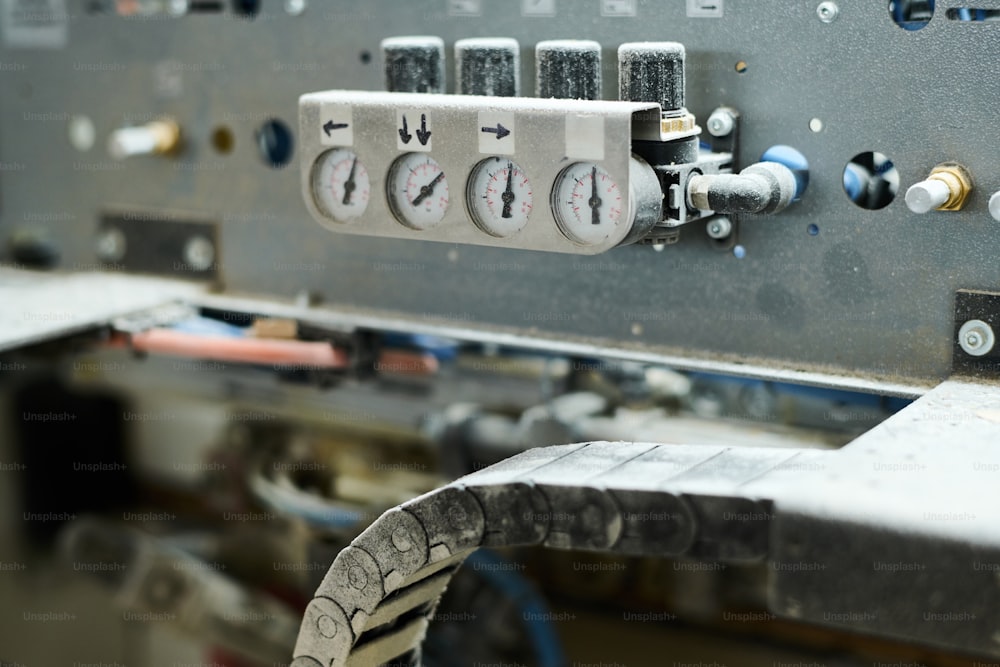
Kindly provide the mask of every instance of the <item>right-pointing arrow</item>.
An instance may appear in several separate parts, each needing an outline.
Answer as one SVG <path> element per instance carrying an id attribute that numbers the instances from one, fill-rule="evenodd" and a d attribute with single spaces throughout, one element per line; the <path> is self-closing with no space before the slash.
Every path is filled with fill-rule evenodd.
<path id="1" fill-rule="evenodd" d="M 497 123 L 497 127 L 482 127 L 480 132 L 487 133 L 494 133 L 498 140 L 510 135 L 511 131 L 504 127 L 501 123 Z"/>

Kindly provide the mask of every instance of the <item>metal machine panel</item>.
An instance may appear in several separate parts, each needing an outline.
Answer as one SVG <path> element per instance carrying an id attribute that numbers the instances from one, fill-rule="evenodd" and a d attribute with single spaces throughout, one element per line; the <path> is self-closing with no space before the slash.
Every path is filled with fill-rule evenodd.
<path id="1" fill-rule="evenodd" d="M 756 366 L 926 386 L 952 368 L 954 295 L 958 289 L 996 289 L 996 228 L 986 202 L 1000 186 L 992 137 L 1000 81 L 985 72 L 1000 56 L 995 23 L 954 21 L 956 1 L 939 0 L 934 18 L 920 31 L 896 26 L 884 3 L 717 2 L 710 11 L 681 2 L 580 2 L 530 3 L 342 1 L 298 3 L 265 0 L 254 18 L 237 18 L 227 2 L 220 13 L 118 17 L 111 2 L 72 2 L 60 17 L 66 40 L 6 30 L 0 47 L 0 231 L 5 239 L 26 229 L 57 247 L 60 270 L 94 266 L 101 212 L 111 204 L 144 210 L 179 209 L 219 222 L 219 275 L 228 291 L 282 297 L 308 292 L 332 308 L 387 314 L 412 322 L 444 322 L 475 336 L 491 331 L 680 358 L 698 365 L 749 362 Z M 534 90 L 533 44 L 543 40 L 568 37 L 598 40 L 604 48 L 603 98 L 616 98 L 615 48 L 625 41 L 677 40 L 688 47 L 688 108 L 703 121 L 720 104 L 742 112 L 740 162 L 748 165 L 774 144 L 791 144 L 810 160 L 810 184 L 802 200 L 772 220 L 745 219 L 737 228 L 741 259 L 709 239 L 701 228 L 685 228 L 679 243 L 659 251 L 647 246 L 622 247 L 592 258 L 513 250 L 333 235 L 311 220 L 300 197 L 296 155 L 278 168 L 259 154 L 271 139 L 269 119 L 294 129 L 299 95 L 328 88 L 379 90 L 383 84 L 378 42 L 387 36 L 438 34 L 449 49 L 457 39 L 486 35 L 511 36 L 521 43 L 522 91 Z M 910 214 L 901 192 L 949 159 L 970 169 L 976 188 L 963 211 Z M 867 150 L 885 153 L 899 171 L 900 195 L 880 211 L 859 208 L 843 192 L 843 170 L 852 157 Z M 180 125 L 183 148 L 174 158 L 136 157 L 120 163 L 108 156 L 104 142 L 113 129 L 166 116 Z M 85 151 L 87 134 L 85 115 L 97 140 Z"/>

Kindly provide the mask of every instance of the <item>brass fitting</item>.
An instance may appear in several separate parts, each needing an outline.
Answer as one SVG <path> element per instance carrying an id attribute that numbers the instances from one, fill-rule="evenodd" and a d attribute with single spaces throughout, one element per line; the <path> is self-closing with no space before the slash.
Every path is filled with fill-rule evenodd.
<path id="1" fill-rule="evenodd" d="M 162 119 L 150 122 L 145 126 L 155 135 L 156 145 L 154 152 L 157 154 L 171 154 L 177 151 L 180 145 L 180 129 L 177 123 L 173 119 L 167 118 Z"/>
<path id="2" fill-rule="evenodd" d="M 973 184 L 970 172 L 962 165 L 952 162 L 946 162 L 933 167 L 927 180 L 937 180 L 945 183 L 949 188 L 951 195 L 946 202 L 937 208 L 937 210 L 948 211 L 958 211 L 963 209 L 973 189 Z"/>
<path id="3" fill-rule="evenodd" d="M 107 149 L 110 155 L 116 159 L 124 159 L 132 156 L 145 155 L 171 155 L 179 151 L 181 143 L 181 134 L 179 126 L 173 119 L 164 118 L 138 126 L 127 126 L 115 130 L 109 135 Z"/>

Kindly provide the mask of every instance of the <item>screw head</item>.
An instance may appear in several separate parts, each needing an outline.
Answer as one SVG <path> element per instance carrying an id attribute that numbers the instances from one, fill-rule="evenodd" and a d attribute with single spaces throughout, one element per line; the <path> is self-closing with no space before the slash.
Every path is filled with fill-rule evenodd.
<path id="1" fill-rule="evenodd" d="M 202 236 L 195 236 L 188 240 L 183 250 L 184 260 L 189 266 L 198 271 L 204 271 L 210 269 L 215 259 L 215 251 L 214 246 L 210 240 Z"/>
<path id="2" fill-rule="evenodd" d="M 102 231 L 98 237 L 96 243 L 96 251 L 99 258 L 106 262 L 117 262 L 124 258 L 127 249 L 127 245 L 124 233 L 120 229 L 111 227 Z"/>
<path id="3" fill-rule="evenodd" d="M 718 109 L 712 113 L 707 122 L 707 129 L 712 136 L 719 137 L 727 136 L 733 131 L 735 124 L 732 114 L 722 109 Z"/>
<path id="4" fill-rule="evenodd" d="M 989 211 L 993 219 L 1000 222 L 1000 192 L 996 192 L 991 197 L 988 204 Z"/>
<path id="5" fill-rule="evenodd" d="M 803 605 L 798 599 L 792 598 L 788 598 L 786 601 L 785 611 L 790 617 L 797 618 L 802 616 L 803 612 Z"/>
<path id="6" fill-rule="evenodd" d="M 988 354 L 995 347 L 995 335 L 991 325 L 981 320 L 969 320 L 963 324 L 959 331 L 958 342 L 962 350 L 968 355 L 978 357 Z"/>
<path id="7" fill-rule="evenodd" d="M 732 222 L 726 217 L 719 216 L 712 219 L 706 224 L 706 232 L 710 238 L 717 239 L 723 239 L 729 236 L 732 231 Z"/>
<path id="8" fill-rule="evenodd" d="M 92 121 L 88 116 L 82 115 L 76 115 L 71 118 L 68 125 L 68 132 L 71 145 L 77 150 L 81 152 L 86 152 L 94 145 L 96 137 L 96 130 Z"/>
<path id="9" fill-rule="evenodd" d="M 830 1 L 820 2 L 817 8 L 817 14 L 820 20 L 825 23 L 831 23 L 836 20 L 839 14 L 839 6 L 834 2 Z"/>

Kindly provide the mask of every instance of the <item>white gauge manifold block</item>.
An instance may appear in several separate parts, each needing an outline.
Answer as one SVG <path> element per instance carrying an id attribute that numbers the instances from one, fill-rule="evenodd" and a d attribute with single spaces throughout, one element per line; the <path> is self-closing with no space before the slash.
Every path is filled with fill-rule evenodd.
<path id="1" fill-rule="evenodd" d="M 408 153 L 395 160 L 390 170 L 387 185 L 387 194 L 392 212 L 400 223 L 415 230 L 426 230 L 438 224 L 444 217 L 449 207 L 449 187 L 443 171 L 439 164 L 425 153 Z"/>
<path id="2" fill-rule="evenodd" d="M 333 220 L 342 223 L 352 222 L 364 214 L 370 201 L 371 189 L 369 175 L 364 165 L 353 151 L 343 148 L 336 148 L 322 154 L 315 162 L 312 174 L 312 187 L 314 198 L 319 209 Z"/>
<path id="3" fill-rule="evenodd" d="M 531 184 L 521 167 L 511 160 L 501 157 L 492 157 L 480 162 L 474 169 L 468 181 L 467 195 L 470 213 L 477 226 L 490 235 L 501 238 L 512 236 L 524 228 L 528 222 L 533 206 L 533 192 Z"/>
<path id="4" fill-rule="evenodd" d="M 310 215 L 331 231 L 344 234 L 583 255 L 593 255 L 647 238 L 664 218 L 663 203 L 667 177 L 631 151 L 636 142 L 666 142 L 661 108 L 657 102 L 639 102 L 422 93 L 328 90 L 304 95 L 299 99 L 300 187 Z M 361 189 L 361 181 L 366 175 L 371 192 Z M 354 166 L 354 191 L 347 186 Z"/>

